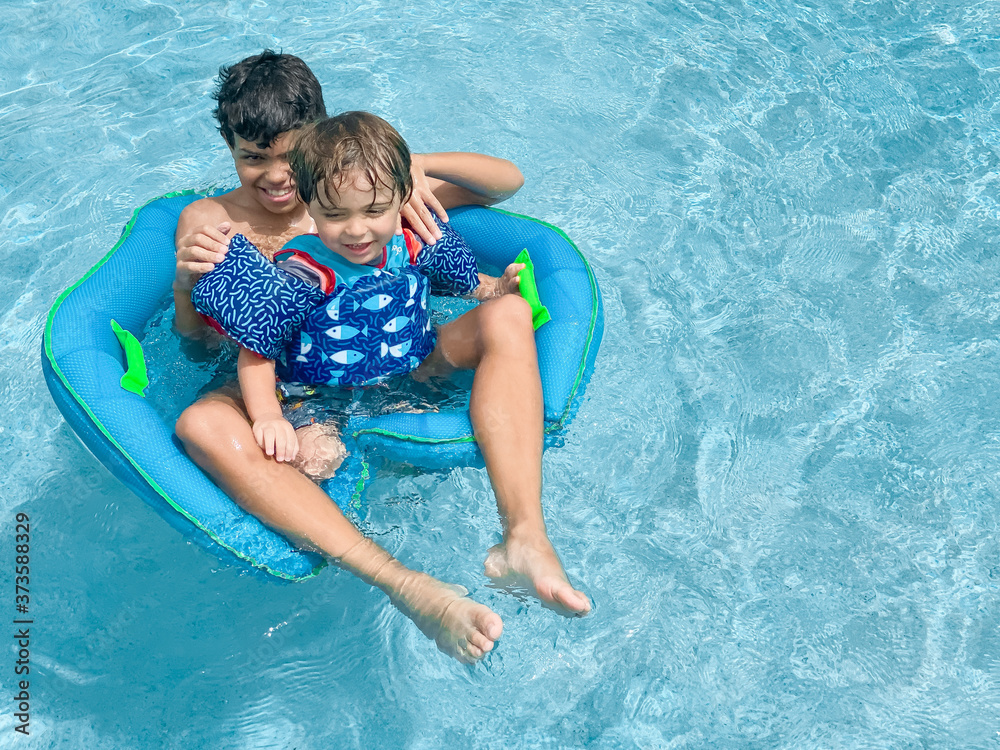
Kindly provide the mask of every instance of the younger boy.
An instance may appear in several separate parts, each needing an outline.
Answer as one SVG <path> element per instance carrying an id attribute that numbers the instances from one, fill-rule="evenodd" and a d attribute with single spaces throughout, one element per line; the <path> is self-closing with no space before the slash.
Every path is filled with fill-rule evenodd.
<path id="1" fill-rule="evenodd" d="M 310 264 L 316 264 L 328 295 L 359 284 L 361 302 L 381 292 L 387 306 L 372 310 L 338 305 L 337 327 L 330 332 L 350 331 L 349 343 L 335 344 L 334 349 L 348 349 L 352 362 L 328 366 L 338 372 L 340 385 L 360 385 L 415 369 L 431 352 L 435 341 L 425 297 L 419 305 L 417 261 L 436 248 L 425 248 L 412 236 L 405 242 L 400 232 L 400 208 L 412 192 L 409 149 L 399 134 L 384 120 L 368 113 L 350 112 L 307 126 L 301 131 L 289 156 L 301 197 L 317 228 L 317 233 L 295 238 L 280 253 L 304 252 Z M 277 461 L 292 461 L 299 448 L 293 425 L 284 418 L 275 391 L 275 362 L 241 346 L 238 368 L 240 386 L 259 446 Z M 515 193 L 524 180 L 512 163 L 480 154 L 443 154 L 449 170 L 441 191 L 444 205 L 478 203 Z M 518 291 L 518 273 L 524 265 L 511 263 L 500 279 L 490 279 L 487 299 Z M 310 351 L 315 363 L 296 367 L 297 341 L 287 356 L 282 379 L 308 380 L 315 371 L 320 355 Z M 325 323 L 312 337 L 326 339 L 331 324 L 325 310 L 319 316 Z M 404 341 L 408 353 L 386 357 L 393 344 Z M 395 323 L 404 324 L 397 335 Z M 322 343 L 309 343 L 311 350 Z"/>

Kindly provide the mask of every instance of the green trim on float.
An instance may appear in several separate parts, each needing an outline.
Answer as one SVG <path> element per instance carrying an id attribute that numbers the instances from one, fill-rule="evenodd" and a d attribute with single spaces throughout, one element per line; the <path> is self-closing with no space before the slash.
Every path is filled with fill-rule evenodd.
<path id="1" fill-rule="evenodd" d="M 560 228 L 536 218 L 503 210 L 495 207 L 488 207 L 489 210 L 530 221 L 546 227 L 558 233 L 574 250 L 587 270 L 591 288 L 591 306 L 592 310 L 587 337 L 587 345 L 581 358 L 571 394 L 567 401 L 563 412 L 558 420 L 545 428 L 545 433 L 561 429 L 567 421 L 572 405 L 584 376 L 598 318 L 598 290 L 595 276 L 589 263 L 572 239 Z"/>

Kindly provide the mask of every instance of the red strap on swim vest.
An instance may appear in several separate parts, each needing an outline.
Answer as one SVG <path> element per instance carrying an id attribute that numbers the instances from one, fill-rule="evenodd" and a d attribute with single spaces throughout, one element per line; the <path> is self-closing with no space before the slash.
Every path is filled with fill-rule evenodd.
<path id="1" fill-rule="evenodd" d="M 404 228 L 402 230 L 411 265 L 416 264 L 419 253 L 423 247 L 423 243 L 410 228 Z"/>

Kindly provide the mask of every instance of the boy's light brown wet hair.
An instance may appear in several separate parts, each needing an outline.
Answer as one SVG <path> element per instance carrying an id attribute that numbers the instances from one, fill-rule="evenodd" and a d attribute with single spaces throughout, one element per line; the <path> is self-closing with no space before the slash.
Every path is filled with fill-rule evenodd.
<path id="1" fill-rule="evenodd" d="M 410 170 L 410 151 L 405 141 L 388 122 L 370 113 L 353 111 L 308 124 L 297 135 L 294 146 L 288 154 L 300 199 L 308 205 L 315 199 L 321 182 L 327 200 L 332 202 L 344 178 L 351 172 L 360 172 L 373 187 L 373 204 L 379 186 L 391 190 L 393 197 L 399 197 L 400 205 L 408 199 L 412 189 Z"/>

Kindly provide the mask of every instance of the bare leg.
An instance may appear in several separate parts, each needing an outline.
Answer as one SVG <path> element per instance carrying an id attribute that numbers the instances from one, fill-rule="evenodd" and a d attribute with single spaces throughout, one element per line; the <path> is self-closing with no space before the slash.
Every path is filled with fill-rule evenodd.
<path id="1" fill-rule="evenodd" d="M 256 444 L 241 400 L 225 389 L 211 394 L 188 408 L 179 419 L 175 430 L 193 460 L 202 467 L 231 498 L 260 520 L 305 547 L 317 550 L 335 563 L 381 589 L 444 652 L 464 662 L 475 661 L 492 648 L 502 631 L 501 618 L 488 608 L 465 597 L 465 590 L 409 569 L 364 536 L 345 517 L 325 493 L 297 469 L 267 457 Z"/>
<path id="2" fill-rule="evenodd" d="M 470 406 L 470 415 L 495 493 L 503 527 L 503 542 L 490 550 L 485 562 L 486 574 L 496 579 L 521 585 L 534 592 L 547 605 L 566 615 L 585 615 L 591 608 L 587 596 L 571 586 L 546 532 L 541 503 L 543 428 L 543 407 L 542 392 L 529 305 L 518 295 L 509 295 L 486 302 L 440 329 L 437 347 L 417 373 L 422 378 L 457 368 L 475 370 Z"/>

